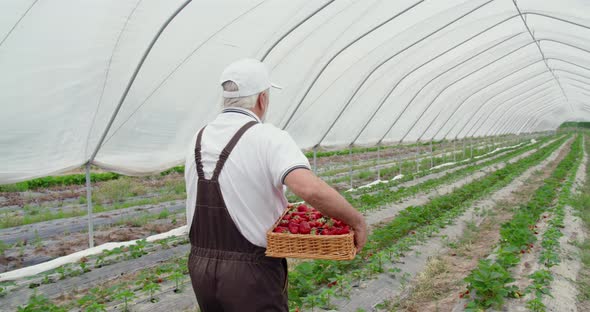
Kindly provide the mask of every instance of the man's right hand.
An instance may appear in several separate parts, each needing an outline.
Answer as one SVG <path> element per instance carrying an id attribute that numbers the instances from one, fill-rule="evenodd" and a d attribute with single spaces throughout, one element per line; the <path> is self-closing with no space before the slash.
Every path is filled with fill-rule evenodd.
<path id="1" fill-rule="evenodd" d="M 361 223 L 355 226 L 353 226 L 354 233 L 355 245 L 357 249 L 357 253 L 359 253 L 362 249 L 366 243 L 367 237 L 367 226 L 365 222 L 364 218 L 361 218 Z"/>

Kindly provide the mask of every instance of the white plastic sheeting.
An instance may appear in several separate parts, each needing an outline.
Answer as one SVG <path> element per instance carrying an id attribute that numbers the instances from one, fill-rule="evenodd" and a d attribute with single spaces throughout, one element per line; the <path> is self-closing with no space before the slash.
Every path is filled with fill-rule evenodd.
<path id="1" fill-rule="evenodd" d="M 55 269 L 66 264 L 79 262 L 82 258 L 102 253 L 105 251 L 112 250 L 119 247 L 125 247 L 137 244 L 140 239 L 136 240 L 121 242 L 109 242 L 90 248 L 83 250 L 45 262 L 30 266 L 2 273 L 0 273 L 0 282 L 14 280 L 36 275 L 40 273 Z M 148 242 L 153 242 L 165 239 L 171 237 L 179 237 L 187 235 L 188 231 L 186 225 L 185 225 L 166 232 L 150 236 L 144 239 Z"/>
<path id="2" fill-rule="evenodd" d="M 262 58 L 272 71 L 272 78 L 285 89 L 272 91 L 268 121 L 289 131 L 301 147 L 363 145 L 389 142 L 494 135 L 555 129 L 564 120 L 588 117 L 590 89 L 590 4 L 585 0 L 544 1 L 536 0 L 510 0 L 402 0 L 398 1 L 378 0 L 87 0 L 2 0 L 0 6 L 0 184 L 63 171 L 89 162 L 146 48 L 172 13 L 182 8 L 163 31 L 141 67 L 93 163 L 125 174 L 141 174 L 159 171 L 180 163 L 193 134 L 220 111 L 221 95 L 218 77 L 224 66 L 241 57 Z"/>

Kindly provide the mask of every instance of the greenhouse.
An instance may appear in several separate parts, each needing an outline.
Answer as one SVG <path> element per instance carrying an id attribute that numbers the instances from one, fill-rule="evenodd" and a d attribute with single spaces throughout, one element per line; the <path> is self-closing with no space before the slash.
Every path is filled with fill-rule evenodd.
<path id="1" fill-rule="evenodd" d="M 191 1 L 98 0 L 75 1 L 4 0 L 0 2 L 0 114 L 0 311 L 224 311 L 205 307 L 188 257 L 195 251 L 193 211 L 203 199 L 201 181 L 216 182 L 230 224 L 247 243 L 267 252 L 265 259 L 287 258 L 285 298 L 289 311 L 590 311 L 590 182 L 587 178 L 590 131 L 590 3 L 582 0 L 411 0 L 407 1 L 365 0 L 245 0 Z M 251 107 L 230 107 L 246 96 L 226 87 L 225 74 L 239 77 L 253 68 L 279 86 L 256 90 Z M 288 202 L 281 217 L 245 208 L 238 214 L 249 221 L 236 221 L 235 203 L 267 199 L 252 193 L 265 189 L 270 206 Z M 207 153 L 231 116 L 260 123 L 234 137 L 235 127 L 211 160 Z M 331 201 L 292 181 L 302 174 L 333 192 Z M 344 211 L 331 206 L 350 206 L 367 227 L 367 242 L 360 244 L 361 231 Z M 264 228 L 263 245 L 255 243 L 245 224 Z M 236 169 L 252 153 L 260 156 L 248 171 Z M 238 310 L 254 311 L 261 294 Z M 231 67 L 249 58 L 255 67 Z M 251 140 L 251 152 L 236 140 Z M 252 197 L 230 194 L 235 187 Z M 272 244 L 288 244 L 278 254 Z M 333 250 L 348 247 L 348 255 Z"/>

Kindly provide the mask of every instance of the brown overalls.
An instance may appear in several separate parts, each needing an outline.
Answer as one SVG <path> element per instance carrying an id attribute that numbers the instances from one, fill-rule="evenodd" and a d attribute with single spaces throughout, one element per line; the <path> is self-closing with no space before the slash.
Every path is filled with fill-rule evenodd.
<path id="1" fill-rule="evenodd" d="M 211 179 L 205 179 L 201 159 L 201 139 L 204 128 L 198 133 L 195 150 L 195 158 L 198 177 L 197 201 L 189 235 L 191 250 L 188 261 L 188 266 L 192 284 L 200 309 L 204 312 L 229 311 L 288 311 L 287 292 L 286 286 L 287 278 L 287 266 L 285 259 L 265 257 L 265 248 L 252 244 L 239 231 L 230 216 L 223 198 L 218 180 L 221 171 L 232 150 L 245 132 L 258 122 L 252 120 L 240 128 L 222 151 Z M 247 192 L 247 185 L 243 189 Z"/>

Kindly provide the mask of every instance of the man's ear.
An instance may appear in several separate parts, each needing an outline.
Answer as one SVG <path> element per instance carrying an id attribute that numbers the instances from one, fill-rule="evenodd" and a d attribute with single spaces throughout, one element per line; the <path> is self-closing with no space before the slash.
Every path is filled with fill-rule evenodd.
<path id="1" fill-rule="evenodd" d="M 267 95 L 266 92 L 261 92 L 263 93 L 260 93 L 257 99 L 257 103 L 256 104 L 261 112 L 265 112 L 266 108 L 267 108 L 268 102 L 266 99 Z"/>

